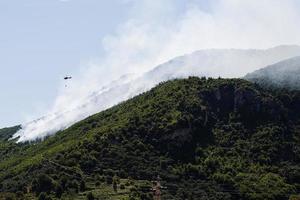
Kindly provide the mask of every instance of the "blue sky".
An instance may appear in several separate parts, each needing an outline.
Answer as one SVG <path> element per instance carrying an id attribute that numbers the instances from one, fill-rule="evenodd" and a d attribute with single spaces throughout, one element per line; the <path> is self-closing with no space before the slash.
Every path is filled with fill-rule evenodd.
<path id="1" fill-rule="evenodd" d="M 79 97 L 92 91 L 100 85 L 94 83 L 103 79 L 103 83 L 113 80 L 120 75 L 130 72 L 143 72 L 176 56 L 185 54 L 196 50 L 210 48 L 267 48 L 283 44 L 300 44 L 300 28 L 299 0 L 293 0 L 149 0 L 0 0 L 0 123 L 0 127 L 9 126 L 26 122 L 67 107 Z M 73 83 L 67 90 L 62 92 L 63 80 L 64 75 L 74 75 Z M 89 65 L 96 62 L 94 66 Z"/>
<path id="2" fill-rule="evenodd" d="M 102 44 L 102 40 L 105 36 L 113 33 L 120 24 L 132 17 L 135 13 L 130 12 L 134 3 L 138 5 L 140 1 L 132 0 L 17 0 L 0 0 L 0 72 L 1 76 L 0 81 L 0 127 L 15 125 L 40 116 L 51 106 L 58 92 L 59 85 L 61 84 L 63 76 L 76 74 L 79 68 L 83 66 L 91 60 L 100 58 L 103 53 Z M 205 0 L 189 0 L 185 1 L 177 0 L 172 1 L 177 12 L 184 9 L 188 2 L 197 2 L 205 10 L 210 9 Z"/>
<path id="3" fill-rule="evenodd" d="M 128 4 L 115 0 L 104 1 L 100 0 L 76 0 L 70 1 L 48 0 L 0 0 L 0 72 L 1 76 L 0 81 L 0 127 L 12 125 L 23 122 L 27 117 L 33 113 L 37 115 L 45 108 L 50 106 L 57 93 L 57 89 L 64 75 L 73 74 L 79 67 L 79 65 L 102 54 L 101 41 L 103 36 L 113 31 L 117 25 L 121 23 L 127 17 Z"/>

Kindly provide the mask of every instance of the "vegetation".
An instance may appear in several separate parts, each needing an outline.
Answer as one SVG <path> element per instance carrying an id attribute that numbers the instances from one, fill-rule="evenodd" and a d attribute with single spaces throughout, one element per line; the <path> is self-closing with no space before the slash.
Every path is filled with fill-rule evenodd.
<path id="1" fill-rule="evenodd" d="M 12 137 L 14 133 L 15 133 L 22 127 L 18 126 L 13 127 L 0 129 L 0 141 L 6 141 Z"/>
<path id="2" fill-rule="evenodd" d="M 23 199 L 145 199 L 152 199 L 152 182 L 159 175 L 163 186 L 162 199 L 223 199 L 269 200 L 296 199 L 300 191 L 300 91 L 266 90 L 255 84 L 239 79 L 211 79 L 191 77 L 187 79 L 169 81 L 158 85 L 150 91 L 102 112 L 92 116 L 57 134 L 44 140 L 31 143 L 17 144 L 13 141 L 7 141 L 7 132 L 0 129 L 0 198 Z"/>
<path id="3" fill-rule="evenodd" d="M 298 55 L 297 57 L 293 57 L 275 64 L 271 65 L 248 74 L 244 77 L 247 80 L 258 83 L 258 84 L 263 85 L 264 88 L 283 88 L 291 90 L 300 90 L 300 80 L 299 76 L 300 68 L 300 58 Z"/>

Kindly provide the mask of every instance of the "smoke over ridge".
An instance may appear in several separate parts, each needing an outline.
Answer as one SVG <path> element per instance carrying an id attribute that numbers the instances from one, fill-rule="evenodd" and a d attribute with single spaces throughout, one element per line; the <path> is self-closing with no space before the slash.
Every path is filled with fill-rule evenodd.
<path id="1" fill-rule="evenodd" d="M 168 63 L 164 65 L 169 70 L 177 70 L 181 72 L 171 74 L 164 72 L 162 65 L 155 70 L 163 70 L 155 76 L 150 76 L 153 68 L 177 56 L 191 53 L 197 50 L 214 48 L 223 49 L 229 48 L 244 49 L 263 49 L 282 44 L 299 44 L 300 24 L 298 10 L 299 6 L 296 0 L 286 0 L 282 1 L 264 0 L 257 1 L 249 0 L 220 0 L 210 1 L 208 8 L 203 9 L 201 1 L 189 0 L 180 10 L 172 0 L 147 0 L 143 1 L 133 0 L 123 2 L 131 5 L 130 18 L 118 27 L 115 33 L 109 35 L 103 39 L 103 47 L 106 53 L 101 56 L 101 61 L 87 64 L 68 88 L 62 88 L 52 107 L 41 119 L 23 125 L 22 129 L 13 137 L 20 137 L 19 141 L 33 140 L 53 134 L 59 130 L 64 129 L 90 115 L 112 106 L 152 87 L 159 81 L 171 78 L 192 75 L 202 75 L 232 77 L 242 76 L 249 72 L 261 68 L 264 64 L 268 65 L 299 54 L 296 46 L 283 47 L 274 53 L 272 58 L 267 58 L 263 56 L 267 51 L 252 50 L 246 51 L 246 56 L 238 60 L 234 51 L 230 51 L 233 55 L 221 53 L 217 59 L 229 61 L 223 65 L 216 63 L 211 63 L 216 55 L 211 51 L 206 51 L 196 58 L 192 56 L 180 64 L 180 58 L 175 59 L 175 64 Z M 200 66 L 202 71 L 195 72 L 195 66 L 203 64 L 207 66 Z M 246 67 L 235 66 L 239 64 L 248 63 Z M 186 66 L 179 70 L 177 65 Z M 205 63 L 201 60 L 210 57 Z M 163 72 L 163 77 L 156 77 Z M 234 64 L 233 69 L 227 66 Z M 253 63 L 249 62 L 253 56 Z M 255 54 L 259 51 L 259 57 Z M 260 58 L 265 60 L 256 61 Z"/>

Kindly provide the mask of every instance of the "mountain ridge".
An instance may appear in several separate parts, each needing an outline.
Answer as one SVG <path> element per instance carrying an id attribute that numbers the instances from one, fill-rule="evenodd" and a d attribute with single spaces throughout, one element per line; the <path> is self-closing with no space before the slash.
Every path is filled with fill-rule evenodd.
<path id="1" fill-rule="evenodd" d="M 57 110 L 37 122 L 34 122 L 23 125 L 22 129 L 14 137 L 20 137 L 18 141 L 24 141 L 38 139 L 54 134 L 58 131 L 62 130 L 83 119 L 91 115 L 113 106 L 134 96 L 149 90 L 153 87 L 161 82 L 176 78 L 186 78 L 190 76 L 223 77 L 223 78 L 240 77 L 245 76 L 244 72 L 250 72 L 254 70 L 279 61 L 283 59 L 292 57 L 300 54 L 300 46 L 280 46 L 265 50 L 237 50 L 239 49 L 216 50 L 218 49 L 197 51 L 191 54 L 175 58 L 170 61 L 156 67 L 152 70 L 137 78 L 126 80 L 125 82 L 121 78 L 120 83 L 117 81 L 112 82 L 112 86 L 107 86 L 104 91 L 102 87 L 99 92 L 96 91 L 88 96 L 75 107 L 67 108 L 64 110 Z"/>
<path id="2" fill-rule="evenodd" d="M 131 189 L 125 199 L 152 199 L 151 182 L 159 174 L 167 188 L 162 195 L 168 199 L 196 198 L 213 199 L 285 199 L 292 195 L 300 192 L 297 178 L 300 174 L 299 161 L 299 112 L 300 95 L 296 92 L 269 92 L 247 81 L 239 79 L 211 79 L 191 77 L 187 79 L 178 79 L 162 83 L 149 91 L 88 118 L 40 142 L 15 144 L 12 140 L 5 149 L 15 149 L 14 154 L 6 150 L 0 160 L 0 191 L 15 193 L 25 187 L 31 187 L 29 195 L 39 195 L 44 192 L 53 198 L 60 194 L 57 190 L 58 186 L 63 188 L 63 194 L 68 196 L 75 192 L 73 199 L 80 199 L 80 195 L 86 195 L 90 191 L 95 192 L 102 187 L 111 185 L 110 178 L 118 177 L 124 180 L 131 180 L 135 183 L 125 186 Z M 83 181 L 89 187 L 81 191 L 79 187 Z M 63 179 L 66 175 L 69 178 L 66 185 Z M 49 187 L 45 187 L 44 179 L 48 183 Z M 139 185 L 140 180 L 144 182 L 144 186 Z M 104 196 L 97 192 L 99 198 Z"/>
<path id="3" fill-rule="evenodd" d="M 266 87 L 276 87 L 288 89 L 295 89 L 299 90 L 300 88 L 300 56 L 290 58 L 269 66 L 263 68 L 248 74 L 245 77 L 245 79 L 255 82 Z"/>

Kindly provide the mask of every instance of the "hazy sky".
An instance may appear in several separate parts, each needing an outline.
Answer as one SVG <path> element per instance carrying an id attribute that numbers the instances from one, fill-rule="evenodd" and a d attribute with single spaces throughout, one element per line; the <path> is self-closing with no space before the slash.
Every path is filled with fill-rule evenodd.
<path id="1" fill-rule="evenodd" d="M 117 27 L 134 14 L 131 13 L 134 0 L 0 0 L 0 104 L 0 127 L 18 124 L 40 116 L 47 110 L 57 95 L 59 86 L 64 75 L 75 75 L 79 68 L 83 68 L 89 61 L 101 58 L 103 52 L 102 45 L 102 40 L 104 36 L 114 33 Z M 182 1 L 180 0 L 173 0 L 175 7 L 179 12 L 187 3 L 195 0 Z M 209 6 L 202 0 L 196 0 L 202 6 L 204 10 L 208 10 Z"/>
<path id="2" fill-rule="evenodd" d="M 266 48 L 282 44 L 300 44 L 300 8 L 298 0 L 0 0 L 0 127 L 18 124 L 35 119 L 50 112 L 59 110 L 67 106 L 79 97 L 92 91 L 101 83 L 106 83 L 127 72 L 145 71 L 158 64 L 179 55 L 206 48 Z M 74 75 L 72 86 L 65 88 L 62 78 L 66 75 Z"/>
<path id="3" fill-rule="evenodd" d="M 73 74 L 82 64 L 87 62 L 91 59 L 98 57 L 102 53 L 101 42 L 103 36 L 113 31 L 117 25 L 126 19 L 128 4 L 115 0 L 75 0 L 71 1 L 47 0 L 0 0 L 0 92 L 0 127 L 17 124 L 21 123 L 33 114 L 37 116 L 50 105 L 56 95 L 58 86 L 64 75 Z"/>

